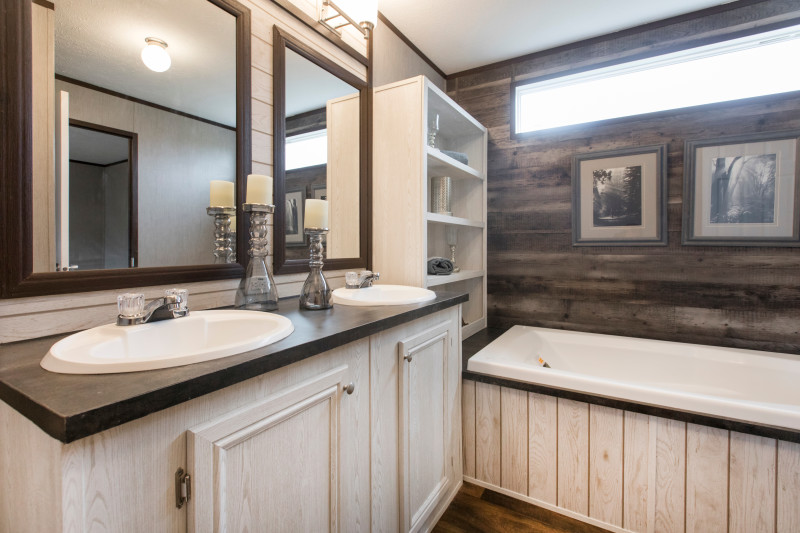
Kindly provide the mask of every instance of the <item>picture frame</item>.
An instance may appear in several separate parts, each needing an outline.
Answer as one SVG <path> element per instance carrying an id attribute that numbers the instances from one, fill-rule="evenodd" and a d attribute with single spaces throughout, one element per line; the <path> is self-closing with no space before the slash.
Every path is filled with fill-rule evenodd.
<path id="1" fill-rule="evenodd" d="M 573 246 L 665 246 L 667 242 L 667 214 L 666 145 L 653 145 L 582 154 L 573 157 L 572 168 L 572 222 Z"/>
<path id="2" fill-rule="evenodd" d="M 295 246 L 305 246 L 306 240 L 304 230 L 304 207 L 306 196 L 304 189 L 297 189 L 285 192 L 286 204 L 286 214 L 285 237 L 286 246 L 290 247 Z"/>
<path id="3" fill-rule="evenodd" d="M 318 186 L 313 188 L 313 198 L 318 199 L 327 200 L 327 185 Z"/>
<path id="4" fill-rule="evenodd" d="M 682 244 L 689 245 L 730 246 L 800 246 L 800 131 L 758 133 L 702 140 L 690 140 L 685 143 L 685 169 L 683 199 L 683 221 Z"/>

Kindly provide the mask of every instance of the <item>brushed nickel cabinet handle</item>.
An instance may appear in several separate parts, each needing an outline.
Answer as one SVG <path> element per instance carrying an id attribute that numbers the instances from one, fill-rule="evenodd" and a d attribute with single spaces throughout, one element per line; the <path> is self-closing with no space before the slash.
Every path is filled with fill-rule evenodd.
<path id="1" fill-rule="evenodd" d="M 352 382 L 348 384 L 343 386 L 343 391 L 350 395 L 353 393 L 355 388 L 354 383 L 352 383 Z"/>

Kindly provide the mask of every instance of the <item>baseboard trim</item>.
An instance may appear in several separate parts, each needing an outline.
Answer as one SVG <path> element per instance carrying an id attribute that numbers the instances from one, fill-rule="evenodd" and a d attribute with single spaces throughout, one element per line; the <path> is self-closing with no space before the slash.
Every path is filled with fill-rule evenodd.
<path id="1" fill-rule="evenodd" d="M 555 505 L 491 484 L 468 476 L 464 476 L 462 481 L 470 483 L 499 493 L 537 506 L 561 515 L 563 515 L 588 524 L 602 528 L 615 533 L 635 533 L 633 531 L 595 519 Z"/>
<path id="2" fill-rule="evenodd" d="M 431 531 L 439 521 L 445 512 L 453 501 L 463 485 L 463 482 L 468 479 L 466 478 L 458 480 L 458 481 L 447 497 L 440 501 L 435 511 L 430 515 L 428 520 L 424 524 L 420 531 Z"/>

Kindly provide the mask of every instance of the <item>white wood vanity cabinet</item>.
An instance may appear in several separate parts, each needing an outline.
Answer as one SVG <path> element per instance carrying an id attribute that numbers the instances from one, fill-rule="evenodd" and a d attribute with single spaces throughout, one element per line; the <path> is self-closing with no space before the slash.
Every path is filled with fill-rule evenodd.
<path id="1" fill-rule="evenodd" d="M 455 306 L 234 385 L 68 444 L 53 439 L 5 403 L 0 402 L 0 464 L 3 468 L 0 497 L 0 532 L 53 531 L 169 532 L 173 531 L 402 532 L 430 529 L 458 490 L 462 480 L 460 404 L 460 306 Z M 181 489 L 190 491 L 189 499 L 179 510 L 175 503 Z M 189 473 L 188 487 L 175 480 L 179 467 Z"/>

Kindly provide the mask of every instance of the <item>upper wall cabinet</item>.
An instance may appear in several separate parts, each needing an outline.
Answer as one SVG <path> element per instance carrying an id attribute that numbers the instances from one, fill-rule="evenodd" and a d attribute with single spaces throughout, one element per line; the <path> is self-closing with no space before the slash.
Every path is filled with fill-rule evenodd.
<path id="1" fill-rule="evenodd" d="M 460 290 L 469 292 L 470 301 L 463 305 L 464 338 L 486 327 L 486 186 L 487 130 L 426 78 L 420 76 L 374 89 L 374 155 L 373 220 L 373 269 L 381 273 L 381 281 L 446 290 Z M 427 275 L 428 259 L 438 257 L 450 259 L 454 256 L 458 270 L 448 275 Z"/>

